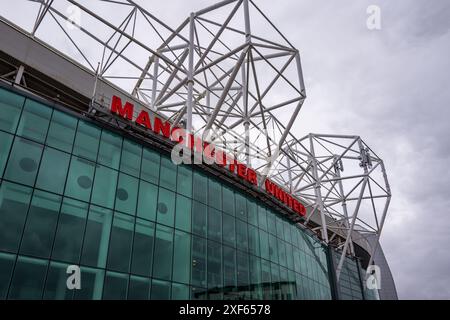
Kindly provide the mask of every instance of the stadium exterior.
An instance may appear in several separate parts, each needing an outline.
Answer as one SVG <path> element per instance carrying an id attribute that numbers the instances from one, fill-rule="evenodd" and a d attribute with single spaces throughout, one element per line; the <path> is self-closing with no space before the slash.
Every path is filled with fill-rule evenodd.
<path id="1" fill-rule="evenodd" d="M 87 27 L 96 28 L 92 22 L 79 25 L 52 1 L 24 2 L 18 5 L 37 10 L 37 17 L 28 31 L 9 12 L 1 12 L 0 35 L 0 299 L 397 299 L 395 286 L 379 242 L 391 196 L 383 162 L 360 137 L 310 134 L 299 140 L 291 134 L 292 128 L 306 97 L 298 53 L 251 0 L 222 2 L 193 14 L 176 29 L 172 29 L 132 1 L 109 2 L 105 5 L 127 8 L 123 19 L 101 17 L 105 11 L 96 6 L 90 8 L 81 1 L 68 1 L 65 5 L 78 10 L 111 31 L 106 40 Z M 191 141 L 192 151 L 213 146 L 213 158 L 220 154 L 225 163 L 174 164 L 171 152 L 179 141 L 173 134 L 176 128 L 185 130 L 184 141 Z M 281 45 L 251 33 L 252 12 L 260 14 L 285 44 Z M 57 30 L 44 25 L 52 20 L 75 49 L 68 51 L 45 38 L 49 31 L 56 37 Z M 72 264 L 81 268 L 81 289 L 67 289 L 67 271 Z M 70 34 L 74 26 L 104 49 L 82 49 L 81 38 Z M 151 38 L 149 30 L 154 30 L 161 41 L 148 44 L 138 38 L 138 20 L 146 23 L 145 37 Z M 366 270 L 374 265 L 380 270 L 375 287 L 368 288 Z M 205 37 L 198 32 L 198 23 L 211 24 L 209 43 L 201 44 Z M 287 89 L 285 98 L 271 94 L 280 78 Z M 221 24 L 206 15 L 227 9 Z M 241 31 L 232 23 L 241 10 L 245 28 Z M 276 71 L 273 76 L 255 66 L 264 62 Z M 96 68 L 89 55 L 98 51 L 103 55 Z M 243 45 L 224 43 L 239 36 L 245 41 Z M 277 63 L 279 58 L 287 58 L 285 64 Z M 170 31 L 166 37 L 159 29 Z M 137 46 L 145 53 L 137 55 Z M 112 70 L 121 74 L 106 74 Z"/>

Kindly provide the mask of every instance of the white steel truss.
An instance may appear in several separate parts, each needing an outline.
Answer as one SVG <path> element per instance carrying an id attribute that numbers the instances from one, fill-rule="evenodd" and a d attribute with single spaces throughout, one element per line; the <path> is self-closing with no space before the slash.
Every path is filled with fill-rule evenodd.
<path id="1" fill-rule="evenodd" d="M 225 0 L 190 15 L 176 28 L 172 28 L 132 0 L 21 0 L 15 2 L 15 12 L 1 12 L 1 19 L 12 21 L 33 36 L 53 47 L 92 72 L 99 78 L 114 85 L 140 101 L 148 108 L 163 115 L 175 125 L 184 127 L 221 147 L 232 151 L 237 159 L 256 169 L 262 178 L 268 177 L 307 204 L 308 210 L 305 226 L 314 215 L 320 216 L 320 229 L 323 242 L 337 246 L 345 254 L 354 253 L 353 241 L 363 240 L 369 234 L 379 238 L 384 224 L 391 195 L 383 161 L 357 136 L 345 136 L 310 134 L 298 140 L 291 132 L 306 97 L 299 53 L 252 0 Z M 35 14 L 36 20 L 23 22 L 20 16 L 22 9 Z M 342 267 L 343 257 L 337 268 L 338 277 Z M 371 257 L 377 247 L 372 247 Z"/>

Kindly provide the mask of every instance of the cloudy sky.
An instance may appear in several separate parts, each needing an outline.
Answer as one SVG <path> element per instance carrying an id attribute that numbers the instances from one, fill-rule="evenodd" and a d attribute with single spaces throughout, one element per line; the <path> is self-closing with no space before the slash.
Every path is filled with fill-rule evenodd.
<path id="1" fill-rule="evenodd" d="M 285 0 L 281 1 L 259 0 L 257 4 L 271 19 L 301 53 L 308 98 L 299 116 L 295 129 L 299 137 L 309 132 L 345 134 L 358 134 L 385 160 L 393 195 L 389 214 L 381 241 L 395 279 L 399 297 L 405 299 L 450 298 L 450 236 L 449 197 L 450 171 L 447 166 L 450 161 L 450 127 L 448 123 L 450 95 L 450 2 L 443 0 L 426 1 L 422 0 L 342 0 Z M 210 5 L 211 1 L 191 0 L 171 0 L 143 5 L 153 12 L 161 12 L 164 19 L 173 25 L 188 13 Z M 366 10 L 369 5 L 377 5 L 381 10 L 381 30 L 368 30 L 366 23 L 368 16 Z"/>
<path id="2" fill-rule="evenodd" d="M 450 127 L 447 123 L 450 92 L 450 2 L 446 0 L 340 0 L 254 0 L 301 53 L 306 88 L 308 96 L 293 131 L 299 138 L 310 132 L 359 135 L 385 162 L 393 194 L 390 210 L 381 241 L 396 282 L 399 297 L 403 299 L 450 299 L 450 235 L 449 198 L 450 170 L 446 167 L 450 160 Z M 180 0 L 152 1 L 140 0 L 139 3 L 174 28 L 191 12 L 212 4 L 212 0 Z M 368 30 L 366 23 L 368 16 L 366 9 L 371 5 L 379 6 L 381 15 L 381 30 Z"/>

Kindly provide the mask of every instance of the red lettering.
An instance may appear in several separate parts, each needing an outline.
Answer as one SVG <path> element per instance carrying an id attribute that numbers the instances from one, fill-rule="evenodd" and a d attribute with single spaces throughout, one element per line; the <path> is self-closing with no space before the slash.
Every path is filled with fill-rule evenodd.
<path id="1" fill-rule="evenodd" d="M 216 163 L 221 166 L 223 167 L 226 166 L 227 162 L 226 154 L 222 150 L 218 149 L 216 149 L 215 154 Z"/>
<path id="2" fill-rule="evenodd" d="M 246 179 L 247 175 L 247 167 L 243 164 L 238 163 L 237 166 L 237 173 L 240 178 Z"/>
<path id="3" fill-rule="evenodd" d="M 147 129 L 151 129 L 151 126 L 149 114 L 146 111 L 142 110 L 136 119 L 136 123 L 147 128 Z"/>
<path id="4" fill-rule="evenodd" d="M 134 105 L 128 102 L 126 102 L 124 107 L 122 104 L 121 98 L 117 96 L 113 96 L 112 99 L 111 108 L 111 112 L 119 115 L 122 117 L 131 121 L 133 116 Z"/>
<path id="5" fill-rule="evenodd" d="M 163 124 L 163 122 L 160 118 L 156 117 L 155 116 L 154 123 L 154 129 L 153 129 L 156 134 L 161 134 L 161 132 L 163 136 L 167 138 L 170 138 L 170 122 L 166 121 Z"/>
<path id="6" fill-rule="evenodd" d="M 258 184 L 257 179 L 257 175 L 255 171 L 253 169 L 247 168 L 247 180 L 251 183 L 255 185 L 257 185 Z"/>

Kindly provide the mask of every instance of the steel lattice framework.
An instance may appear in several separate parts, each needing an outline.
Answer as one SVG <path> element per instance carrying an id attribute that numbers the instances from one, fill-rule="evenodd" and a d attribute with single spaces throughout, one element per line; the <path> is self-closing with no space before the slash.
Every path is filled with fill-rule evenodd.
<path id="1" fill-rule="evenodd" d="M 236 158 L 257 170 L 261 177 L 261 184 L 268 177 L 305 202 L 309 208 L 305 226 L 314 215 L 320 216 L 322 240 L 341 248 L 344 253 L 337 269 L 338 277 L 347 252 L 354 253 L 353 241 L 361 241 L 369 235 L 379 237 L 384 224 L 391 195 L 383 161 L 357 136 L 346 136 L 310 134 L 300 139 L 296 138 L 292 129 L 306 97 L 299 52 L 282 34 L 252 0 L 227 0 L 193 13 L 176 28 L 172 28 L 134 1 L 128 0 L 23 0 L 17 2 L 15 12 L 2 13 L 2 19 L 12 21 L 33 36 L 53 47 L 92 72 L 97 78 L 108 82 L 142 102 L 146 107 L 166 117 L 175 125 L 179 125 L 234 153 Z M 24 21 L 19 15 L 24 10 L 34 13 L 37 19 Z M 371 257 L 377 247 L 372 247 Z M 93 100 L 97 99 L 93 88 Z"/>

